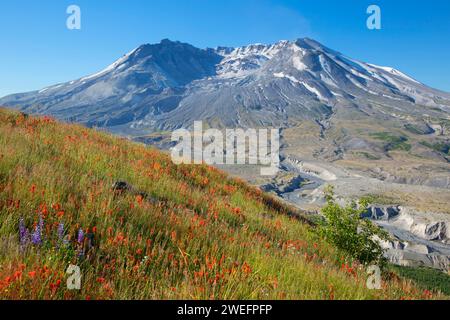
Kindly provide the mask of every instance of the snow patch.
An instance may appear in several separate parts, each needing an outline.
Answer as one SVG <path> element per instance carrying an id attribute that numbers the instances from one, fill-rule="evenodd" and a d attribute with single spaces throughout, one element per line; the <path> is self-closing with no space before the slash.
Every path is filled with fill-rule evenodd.
<path id="1" fill-rule="evenodd" d="M 278 73 L 274 73 L 274 76 L 278 78 L 286 78 L 290 80 L 292 82 L 297 83 L 301 83 L 301 81 L 300 81 L 294 77 L 290 75 L 287 75 L 282 72 Z"/>
<path id="2" fill-rule="evenodd" d="M 305 82 L 301 82 L 302 85 L 309 91 L 316 95 L 320 100 L 326 100 L 324 101 L 328 100 L 322 95 L 318 89 L 312 86 Z"/>
<path id="3" fill-rule="evenodd" d="M 384 71 L 394 75 L 405 79 L 409 81 L 411 81 L 417 84 L 421 84 L 421 83 L 409 76 L 398 70 L 391 67 L 387 67 L 379 66 L 372 64 L 367 64 L 375 68 L 380 69 Z"/>
<path id="4" fill-rule="evenodd" d="M 119 59 L 101 71 L 97 73 L 91 75 L 80 79 L 79 81 L 82 82 L 92 79 L 96 78 L 103 75 L 116 69 L 121 69 L 125 67 L 124 63 L 128 60 L 130 56 L 136 52 L 140 48 L 136 48 Z"/>
<path id="5" fill-rule="evenodd" d="M 293 62 L 294 68 L 295 68 L 300 71 L 304 71 L 308 69 L 307 64 L 306 66 L 300 58 L 301 57 L 296 56 L 293 58 Z"/>
<path id="6" fill-rule="evenodd" d="M 287 75 L 282 72 L 278 72 L 280 73 L 274 73 L 273 75 L 277 78 L 285 78 L 289 80 L 294 83 L 299 84 L 303 86 L 310 92 L 317 96 L 320 100 L 327 101 L 328 101 L 328 99 L 322 95 L 318 89 L 313 86 L 309 84 L 304 81 L 301 81 L 294 77 L 290 75 Z"/>

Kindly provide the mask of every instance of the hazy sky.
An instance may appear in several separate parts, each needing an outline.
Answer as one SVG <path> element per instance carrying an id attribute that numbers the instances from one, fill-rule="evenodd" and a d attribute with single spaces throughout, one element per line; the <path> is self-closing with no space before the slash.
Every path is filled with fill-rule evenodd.
<path id="1" fill-rule="evenodd" d="M 419 1 L 415 0 L 343 0 L 339 1 L 321 0 L 112 0 L 40 0 L 1 0 L 0 5 L 0 96 L 12 93 L 40 89 L 46 86 L 75 79 L 99 71 L 127 52 L 144 43 L 154 43 L 166 38 L 187 42 L 200 47 L 237 46 L 253 43 L 270 43 L 285 39 L 290 40 L 307 36 L 315 39 L 327 46 L 356 59 L 380 65 L 392 66 L 433 87 L 450 92 L 450 0 Z M 382 12 L 382 30 L 372 31 L 366 28 L 366 9 L 371 4 L 380 5 Z M 73 3 L 81 8 L 82 30 L 73 31 L 66 29 L 66 8 Z"/>

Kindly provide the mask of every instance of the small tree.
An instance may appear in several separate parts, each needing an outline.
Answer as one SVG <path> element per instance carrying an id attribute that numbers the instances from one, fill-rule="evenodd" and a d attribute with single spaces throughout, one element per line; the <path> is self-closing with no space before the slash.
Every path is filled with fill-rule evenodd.
<path id="1" fill-rule="evenodd" d="M 352 202 L 343 207 L 338 204 L 334 199 L 334 190 L 332 186 L 327 186 L 325 189 L 326 206 L 321 210 L 325 220 L 321 228 L 322 235 L 331 243 L 341 249 L 348 252 L 354 258 L 364 264 L 376 263 L 380 264 L 384 264 L 383 250 L 378 240 L 385 240 L 389 239 L 388 234 L 369 220 L 360 218 L 366 209 L 368 204 L 367 201 L 360 201 L 359 206 L 354 202 Z"/>

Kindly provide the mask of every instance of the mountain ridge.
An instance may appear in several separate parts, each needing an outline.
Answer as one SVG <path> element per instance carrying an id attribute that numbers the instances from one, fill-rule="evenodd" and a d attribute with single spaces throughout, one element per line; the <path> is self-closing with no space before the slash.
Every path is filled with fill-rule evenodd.
<path id="1" fill-rule="evenodd" d="M 394 68 L 377 66 L 351 59 L 309 38 L 303 38 L 292 41 L 283 40 L 273 44 L 255 44 L 234 48 L 200 49 L 186 43 L 164 39 L 158 44 L 144 44 L 131 51 L 101 71 L 79 79 L 23 94 L 10 95 L 0 99 L 0 104 L 35 113 L 49 113 L 61 119 L 80 122 L 89 126 L 112 127 L 126 124 L 130 127 L 147 127 L 143 130 L 160 130 L 176 128 L 181 122 L 184 127 L 189 124 L 181 120 L 188 110 L 200 120 L 205 108 L 212 108 L 213 112 L 206 112 L 206 117 L 213 118 L 228 104 L 232 112 L 242 107 L 243 111 L 249 110 L 260 121 L 241 123 L 245 126 L 266 125 L 268 121 L 276 127 L 286 124 L 284 117 L 267 114 L 272 112 L 291 113 L 295 119 L 299 117 L 299 109 L 305 116 L 321 120 L 329 112 L 323 105 L 330 107 L 342 100 L 347 104 L 352 104 L 355 98 L 375 95 L 378 100 L 395 100 L 401 103 L 418 103 L 439 108 L 446 112 L 450 109 L 450 94 L 429 88 Z M 238 113 L 224 117 L 224 126 L 239 126 Z M 219 100 L 220 106 L 208 106 L 203 100 Z M 181 114 L 176 123 L 166 120 L 169 116 L 177 118 L 177 111 Z M 220 95 L 210 94 L 225 83 Z M 291 104 L 297 105 L 292 111 L 282 108 Z M 263 85 L 268 89 L 261 93 L 249 92 L 259 90 Z M 151 124 L 152 120 L 159 125 L 155 129 Z M 230 85 L 235 88 L 226 96 Z M 284 98 L 280 91 L 288 91 Z M 436 103 L 436 97 L 444 103 Z M 196 108 L 192 104 L 201 105 Z"/>

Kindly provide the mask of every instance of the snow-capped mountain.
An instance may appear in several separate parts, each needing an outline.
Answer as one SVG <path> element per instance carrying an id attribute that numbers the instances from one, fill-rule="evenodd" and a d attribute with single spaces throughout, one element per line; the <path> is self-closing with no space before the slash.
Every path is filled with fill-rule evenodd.
<path id="1" fill-rule="evenodd" d="M 299 39 L 295 41 L 281 41 L 272 45 L 255 44 L 238 48 L 199 49 L 187 44 L 165 40 L 158 44 L 141 46 L 127 54 L 102 71 L 80 79 L 31 92 L 8 96 L 0 100 L 0 105 L 16 107 L 27 112 L 52 115 L 65 120 L 80 122 L 90 126 L 106 127 L 116 132 L 135 135 L 187 126 L 197 119 L 223 126 L 268 126 L 287 127 L 298 120 L 307 119 L 323 122 L 338 108 L 356 108 L 362 112 L 400 118 L 412 118 L 425 114 L 440 117 L 450 109 L 450 94 L 429 88 L 398 70 L 357 61 L 330 49 L 311 39 Z"/>

